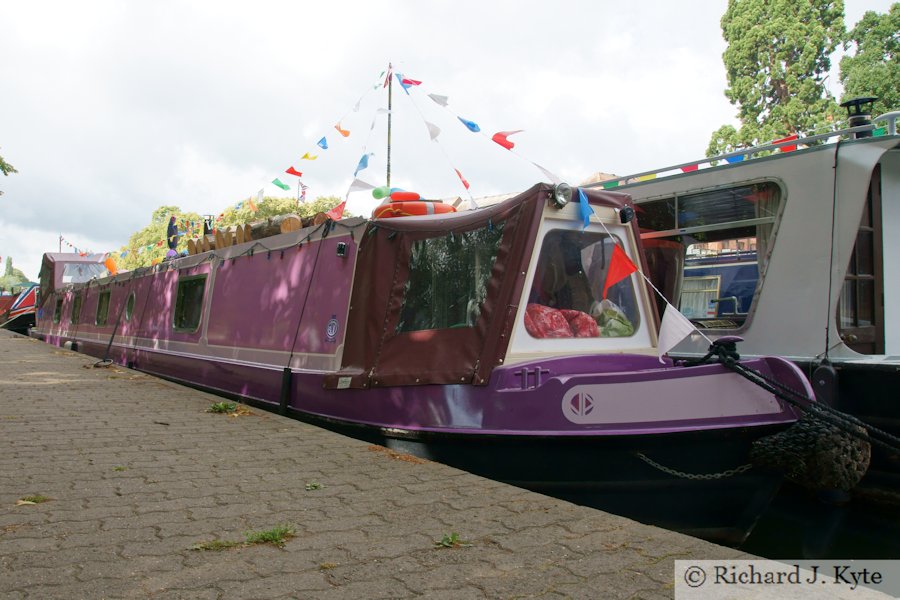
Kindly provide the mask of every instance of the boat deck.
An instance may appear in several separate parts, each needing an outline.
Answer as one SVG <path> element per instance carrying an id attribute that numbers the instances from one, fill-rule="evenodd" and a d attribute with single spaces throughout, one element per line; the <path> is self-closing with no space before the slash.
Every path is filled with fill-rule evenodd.
<path id="1" fill-rule="evenodd" d="M 7 598 L 151 597 L 155 598 L 408 597 L 440 593 L 453 598 L 518 597 L 672 597 L 673 559 L 747 557 L 739 552 L 471 475 L 447 466 L 396 453 L 286 418 L 253 409 L 249 417 L 205 412 L 220 398 L 119 367 L 93 368 L 96 359 L 0 331 L 0 596 Z M 272 545 L 241 545 L 222 552 L 191 548 L 213 540 L 244 542 L 244 532 L 270 529 L 289 524 L 297 534 L 280 549 Z M 454 532 L 471 546 L 447 548 L 434 544 Z M 17 501 L 32 494 L 49 497 L 45 503 L 17 505 Z"/>

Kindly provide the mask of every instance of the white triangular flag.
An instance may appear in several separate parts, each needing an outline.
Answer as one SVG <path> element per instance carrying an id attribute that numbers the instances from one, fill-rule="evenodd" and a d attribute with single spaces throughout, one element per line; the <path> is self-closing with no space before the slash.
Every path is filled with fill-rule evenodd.
<path id="1" fill-rule="evenodd" d="M 439 136 L 441 131 L 439 127 L 429 122 L 425 121 L 425 123 L 432 141 L 434 141 Z"/>
<path id="2" fill-rule="evenodd" d="M 695 331 L 695 326 L 678 310 L 670 304 L 667 304 L 659 331 L 658 342 L 658 356 L 661 363 L 664 363 L 662 357 L 684 339 Z"/>
<path id="3" fill-rule="evenodd" d="M 445 107 L 448 105 L 448 97 L 446 96 L 434 94 L 428 94 L 428 97 L 438 104 Z"/>
<path id="4" fill-rule="evenodd" d="M 552 183 L 556 184 L 563 183 L 561 179 L 553 173 L 536 163 L 532 162 L 532 164 L 536 167 L 550 179 Z"/>
<path id="5" fill-rule="evenodd" d="M 376 187 L 368 183 L 359 179 L 354 179 L 349 188 L 348 193 L 356 191 L 361 191 L 374 189 Z"/>
<path id="6" fill-rule="evenodd" d="M 263 201 L 263 195 L 264 189 L 260 189 L 257 194 L 257 205 L 261 204 Z"/>

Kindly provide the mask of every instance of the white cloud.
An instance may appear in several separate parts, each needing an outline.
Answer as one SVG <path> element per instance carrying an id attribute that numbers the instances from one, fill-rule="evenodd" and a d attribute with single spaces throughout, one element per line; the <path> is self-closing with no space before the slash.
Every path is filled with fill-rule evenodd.
<path id="1" fill-rule="evenodd" d="M 573 183 L 598 170 L 623 174 L 702 157 L 711 131 L 732 120 L 735 110 L 724 98 L 723 42 L 718 24 L 727 0 L 635 3 L 437 0 L 428 3 L 339 1 L 326 3 L 171 1 L 130 3 L 96 0 L 75 3 L 59 1 L 6 3 L 0 23 L 0 56 L 5 57 L 0 92 L 5 112 L 0 152 L 20 173 L 0 179 L 2 215 L 0 253 L 34 270 L 43 251 L 56 251 L 58 233 L 98 250 L 119 248 L 164 203 L 213 214 L 265 187 L 266 195 L 284 194 L 268 182 L 277 176 L 293 186 L 297 180 L 282 172 L 292 165 L 304 172 L 310 195 L 344 195 L 362 152 L 375 152 L 362 178 L 378 186 L 385 178 L 384 118 L 369 132 L 375 109 L 386 104 L 377 76 L 390 60 L 402 72 L 425 83 L 413 95 L 421 115 L 399 89 L 395 87 L 391 183 L 433 197 L 466 195 L 452 168 L 459 168 L 477 196 L 520 190 L 545 177 L 528 162 L 533 160 Z M 850 25 L 867 9 L 887 10 L 889 0 L 848 0 L 847 12 Z M 516 156 L 488 140 L 493 131 L 525 129 L 514 138 Z M 367 212 L 375 202 L 356 192 L 348 203 L 354 212 Z M 455 121 L 454 113 L 478 122 L 486 135 L 473 134 Z M 427 92 L 449 95 L 451 113 L 427 99 Z M 439 145 L 430 141 L 422 117 L 442 128 Z M 332 127 L 340 118 L 352 137 L 342 139 Z M 332 147 L 321 153 L 314 144 L 324 134 Z M 306 150 L 320 153 L 315 163 L 298 160 Z M 358 114 L 351 110 L 360 96 L 365 96 Z"/>

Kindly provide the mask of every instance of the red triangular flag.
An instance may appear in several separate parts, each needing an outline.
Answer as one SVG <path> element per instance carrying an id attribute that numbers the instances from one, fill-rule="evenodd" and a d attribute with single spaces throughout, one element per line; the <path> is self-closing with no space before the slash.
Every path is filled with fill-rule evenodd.
<path id="1" fill-rule="evenodd" d="M 510 150 L 516 145 L 507 139 L 508 136 L 524 131 L 522 130 L 515 130 L 513 131 L 499 132 L 493 135 L 492 140 L 496 143 L 509 150 Z"/>
<path id="2" fill-rule="evenodd" d="M 403 78 L 400 83 L 405 86 L 410 86 L 408 85 L 417 86 L 419 85 L 423 82 L 407 78 Z"/>
<path id="3" fill-rule="evenodd" d="M 466 189 L 468 190 L 470 186 L 469 182 L 465 179 L 458 169 L 454 169 L 460 180 Z"/>
<path id="4" fill-rule="evenodd" d="M 617 243 L 613 249 L 607 274 L 603 289 L 603 299 L 607 299 L 607 292 L 609 288 L 638 270 L 638 269 Z"/>
<path id="5" fill-rule="evenodd" d="M 340 220 L 345 209 L 346 201 L 344 201 L 339 204 L 327 212 L 326 216 L 335 221 Z"/>
<path id="6" fill-rule="evenodd" d="M 292 166 L 285 171 L 288 174 L 295 175 L 293 176 L 301 177 L 303 173 L 298 171 Z"/>

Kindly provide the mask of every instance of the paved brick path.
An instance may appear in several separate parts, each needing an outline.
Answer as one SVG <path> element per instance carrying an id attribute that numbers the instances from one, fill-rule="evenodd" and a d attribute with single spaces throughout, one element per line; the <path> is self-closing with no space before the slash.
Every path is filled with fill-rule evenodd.
<path id="1" fill-rule="evenodd" d="M 254 408 L 252 416 L 233 417 L 205 412 L 218 398 L 122 368 L 95 369 L 91 358 L 0 331 L 0 598 L 199 598 L 403 598 L 420 596 L 450 598 L 664 598 L 673 596 L 673 559 L 740 557 L 738 552 L 484 479 L 439 464 L 415 460 Z M 297 535 L 283 546 L 245 545 L 222 551 L 192 551 L 192 546 L 213 540 L 244 541 L 244 533 L 284 524 L 294 527 Z M 434 542 L 454 531 L 471 546 L 437 549 Z M 17 500 L 36 493 L 51 498 L 45 503 L 17 506 Z"/>

